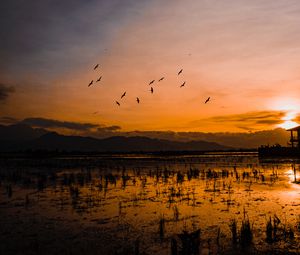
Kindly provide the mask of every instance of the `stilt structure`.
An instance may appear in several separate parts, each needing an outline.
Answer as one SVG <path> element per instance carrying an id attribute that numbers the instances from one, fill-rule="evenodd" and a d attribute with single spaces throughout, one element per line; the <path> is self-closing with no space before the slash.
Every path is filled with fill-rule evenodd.
<path id="1" fill-rule="evenodd" d="M 290 138 L 290 143 L 292 148 L 299 148 L 300 150 L 300 145 L 299 141 L 300 135 L 300 126 L 298 126 L 287 130 L 288 132 L 289 130 L 291 135 Z"/>

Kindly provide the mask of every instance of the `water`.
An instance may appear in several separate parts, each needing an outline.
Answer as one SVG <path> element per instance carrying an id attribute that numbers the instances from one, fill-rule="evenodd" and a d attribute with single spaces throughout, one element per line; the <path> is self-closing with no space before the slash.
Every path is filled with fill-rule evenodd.
<path id="1" fill-rule="evenodd" d="M 103 254 L 171 254 L 171 239 L 177 243 L 179 252 L 183 244 L 178 234 L 195 232 L 200 229 L 200 237 L 199 254 L 229 254 L 235 250 L 244 253 L 244 249 L 256 253 L 266 253 L 271 251 L 297 253 L 299 249 L 300 207 L 300 185 L 295 183 L 295 174 L 299 168 L 299 163 L 292 160 L 284 160 L 260 161 L 255 153 L 224 153 L 219 154 L 168 156 L 136 155 L 112 155 L 90 157 L 82 156 L 58 158 L 31 159 L 25 158 L 13 158 L 2 160 L 0 173 L 1 187 L 0 200 L 1 254 Z M 232 234 L 230 225 L 236 221 L 239 236 L 242 222 L 249 220 L 253 237 L 251 246 L 243 247 L 240 239 L 235 247 L 232 243 Z M 277 232 L 271 237 L 275 240 L 267 242 L 266 226 L 271 217 L 272 225 L 277 224 Z"/>

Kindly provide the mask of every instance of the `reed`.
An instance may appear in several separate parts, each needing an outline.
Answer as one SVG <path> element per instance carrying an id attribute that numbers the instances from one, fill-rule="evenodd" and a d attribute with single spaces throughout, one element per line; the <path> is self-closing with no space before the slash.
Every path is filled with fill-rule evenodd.
<path id="1" fill-rule="evenodd" d="M 235 219 L 231 220 L 231 221 L 229 225 L 231 231 L 232 237 L 232 241 L 233 245 L 236 245 L 238 242 L 237 224 L 237 223 L 236 219 Z"/>
<path id="2" fill-rule="evenodd" d="M 241 228 L 240 231 L 240 244 L 242 249 L 244 249 L 248 247 L 252 244 L 253 234 L 249 219 L 244 219 L 242 222 Z"/>
<path id="3" fill-rule="evenodd" d="M 159 236 L 161 241 L 163 241 L 165 234 L 165 220 L 163 215 L 162 215 L 159 221 Z"/>

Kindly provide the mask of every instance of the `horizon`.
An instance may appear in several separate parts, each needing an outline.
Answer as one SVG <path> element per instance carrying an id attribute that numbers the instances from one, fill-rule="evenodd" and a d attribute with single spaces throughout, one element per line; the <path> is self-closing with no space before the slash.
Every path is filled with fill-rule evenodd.
<path id="1" fill-rule="evenodd" d="M 54 132 L 59 135 L 62 140 L 64 136 L 71 138 L 75 143 L 77 138 L 77 137 L 88 138 L 104 139 L 116 137 L 124 137 L 131 138 L 135 137 L 148 138 L 157 140 L 171 141 L 185 143 L 186 142 L 204 142 L 215 143 L 222 146 L 234 148 L 236 149 L 241 148 L 247 149 L 252 148 L 258 148 L 264 145 L 274 145 L 279 144 L 285 147 L 290 139 L 290 133 L 280 127 L 272 130 L 267 130 L 247 132 L 186 132 L 164 131 L 131 131 L 125 132 L 116 128 L 106 127 L 99 127 L 95 130 L 91 130 L 89 124 L 85 123 L 80 124 L 69 122 L 51 122 L 39 119 L 39 126 L 37 127 L 33 125 L 33 119 L 29 120 L 25 120 L 12 124 L 0 125 L 0 140 L 4 143 L 3 147 L 9 146 L 6 141 L 12 141 L 16 142 L 29 141 L 34 142 L 43 137 L 48 137 L 47 134 Z M 47 142 L 45 142 L 42 149 L 47 149 Z M 57 143 L 55 148 L 60 149 L 60 143 Z M 154 150 L 159 150 L 159 145 L 158 144 Z M 56 128 L 58 124 L 60 124 L 60 128 Z M 71 126 L 73 131 L 70 133 Z M 97 148 L 101 149 L 100 144 Z M 129 150 L 130 144 L 127 144 Z M 48 127 L 52 125 L 52 129 Z M 42 123 L 48 125 L 41 125 Z M 208 145 L 207 149 L 210 150 Z"/>
<path id="2" fill-rule="evenodd" d="M 0 42 L 0 52 L 2 56 L 0 63 L 0 123 L 5 124 L 24 121 L 32 126 L 48 128 L 73 135 L 83 126 L 91 132 L 97 131 L 124 132 L 204 132 L 214 133 L 227 132 L 234 133 L 270 130 L 280 127 L 286 129 L 300 124 L 300 99 L 296 98 L 300 91 L 298 70 L 300 66 L 300 27 L 300 3 L 294 0 L 285 1 L 246 1 L 230 0 L 225 3 L 220 1 L 174 1 L 170 2 L 150 1 L 84 1 L 77 0 L 64 2 L 48 1 L 43 3 L 10 1 L 4 4 L 4 14 L 1 18 L 1 29 L 5 34 L 4 40 Z M 92 79 L 94 84 L 87 87 Z M 120 98 L 125 91 L 127 96 Z M 149 92 L 152 85 L 154 93 Z M 101 81 L 95 81 L 102 76 Z"/>

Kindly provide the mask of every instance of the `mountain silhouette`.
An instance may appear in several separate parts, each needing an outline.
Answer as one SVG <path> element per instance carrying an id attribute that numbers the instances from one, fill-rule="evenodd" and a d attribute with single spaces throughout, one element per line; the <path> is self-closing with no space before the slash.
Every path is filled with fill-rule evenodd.
<path id="1" fill-rule="evenodd" d="M 39 128 L 33 128 L 29 125 L 23 124 L 19 123 L 21 124 L 15 124 L 7 126 L 3 125 L 0 125 L 0 140 L 19 141 L 23 141 L 30 140 L 38 138 L 43 135 L 48 133 L 49 131 Z"/>
<path id="2" fill-rule="evenodd" d="M 137 152 L 172 151 L 205 151 L 228 150 L 233 148 L 213 142 L 199 141 L 181 142 L 162 139 L 156 139 L 140 136 L 129 137 L 121 136 L 114 136 L 109 138 L 99 139 L 90 137 L 76 136 L 68 136 L 59 134 L 55 132 L 50 132 L 43 129 L 35 129 L 25 125 L 11 125 L 13 126 L 0 127 L 0 151 L 15 151 L 38 150 L 56 151 L 103 152 Z"/>

